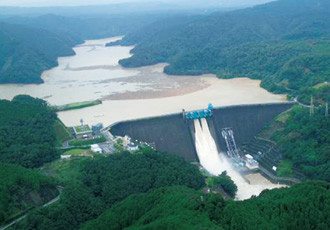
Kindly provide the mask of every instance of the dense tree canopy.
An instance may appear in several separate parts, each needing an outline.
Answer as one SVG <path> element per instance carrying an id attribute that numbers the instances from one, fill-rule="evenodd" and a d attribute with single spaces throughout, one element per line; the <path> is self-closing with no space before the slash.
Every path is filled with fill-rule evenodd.
<path id="1" fill-rule="evenodd" d="M 24 168 L 16 165 L 10 164 L 0 163 L 0 225 L 9 219 L 20 213 L 25 211 L 30 208 L 39 205 L 41 205 L 52 198 L 56 196 L 57 192 L 51 180 L 47 177 L 39 172 Z"/>
<path id="2" fill-rule="evenodd" d="M 187 186 L 196 189 L 200 189 L 204 184 L 204 180 L 197 167 L 186 162 L 181 158 L 169 154 L 153 152 L 134 154 L 135 155 L 126 152 L 118 154 L 89 160 L 83 163 L 76 173 L 82 175 L 76 180 L 72 180 L 72 184 L 65 184 L 64 192 L 59 202 L 47 208 L 41 208 L 32 212 L 29 217 L 17 226 L 17 229 L 76 229 L 82 224 L 88 220 L 95 218 L 103 212 L 105 208 L 109 208 L 131 195 L 146 192 L 152 189 L 157 188 L 175 185 Z"/>
<path id="3" fill-rule="evenodd" d="M 162 188 L 143 194 L 133 195 L 128 198 L 104 213 L 98 219 L 89 222 L 81 228 L 85 230 L 92 229 L 98 230 L 105 229 L 119 230 L 120 229 L 188 229 L 221 229 L 214 224 L 209 218 L 207 212 L 200 211 L 203 209 L 203 203 L 201 200 L 202 194 L 186 187 L 174 187 Z M 215 200 L 216 204 L 209 202 L 211 196 L 204 196 L 205 198 L 204 205 L 211 209 L 213 205 L 220 207 L 224 202 L 220 195 Z"/>
<path id="4" fill-rule="evenodd" d="M 61 199 L 51 206 L 35 210 L 24 220 L 16 225 L 14 229 L 47 229 L 51 230 L 62 229 L 176 229 L 275 229 L 328 229 L 330 225 L 328 218 L 330 211 L 330 185 L 325 182 L 309 182 L 296 185 L 291 188 L 284 188 L 261 192 L 261 196 L 242 201 L 225 201 L 220 194 L 204 194 L 198 189 L 205 183 L 201 180 L 195 178 L 202 178 L 196 166 L 191 165 L 174 156 L 160 153 L 143 153 L 136 154 L 122 153 L 110 156 L 106 158 L 86 159 L 76 173 L 81 175 L 70 183 L 66 183 Z"/>
<path id="5" fill-rule="evenodd" d="M 172 155 L 154 152 L 149 153 L 134 155 L 127 153 L 120 154 L 111 156 L 105 159 L 98 159 L 87 164 L 83 172 L 84 176 L 83 183 L 91 188 L 94 194 L 105 198 L 104 200 L 109 206 L 125 198 L 131 194 L 145 192 L 153 188 L 163 187 L 173 185 L 184 185 L 191 188 L 198 189 L 204 185 L 204 180 L 197 167 L 186 162 L 182 158 Z"/>
<path id="6" fill-rule="evenodd" d="M 56 139 L 53 124 L 57 117 L 55 113 L 50 110 L 46 103 L 42 100 L 23 95 L 15 97 L 12 101 L 0 100 L 0 162 L 13 163 L 32 168 L 42 166 L 45 162 L 49 162 L 59 157 L 59 154 L 56 149 L 55 146 Z"/>
<path id="7" fill-rule="evenodd" d="M 228 176 L 226 170 L 219 175 L 220 176 L 212 177 L 210 178 L 208 184 L 211 189 L 212 190 L 216 190 L 220 188 L 221 188 L 230 196 L 234 198 L 236 194 L 238 189 L 237 187 L 230 177 Z"/>
<path id="8" fill-rule="evenodd" d="M 284 116 L 288 118 L 283 121 L 277 121 L 274 125 L 277 130 L 271 138 L 277 142 L 282 151 L 284 158 L 292 161 L 294 167 L 310 178 L 330 181 L 330 156 L 329 158 L 330 150 L 330 119 L 325 117 L 323 108 L 316 109 L 315 114 L 311 117 L 308 108 L 296 106 Z M 280 125 L 281 129 L 278 129 Z"/>
<path id="9" fill-rule="evenodd" d="M 213 73 L 223 78 L 236 77 L 245 77 L 263 79 L 262 86 L 273 92 L 285 92 L 289 93 L 305 103 L 308 96 L 313 95 L 318 98 L 318 103 L 324 103 L 327 98 L 326 93 L 311 87 L 329 80 L 329 68 L 330 52 L 329 48 L 330 30 L 330 8 L 328 0 L 319 0 L 317 5 L 311 0 L 282 0 L 251 8 L 225 13 L 216 13 L 202 17 L 193 17 L 166 21 L 161 21 L 127 35 L 124 39 L 114 44 L 131 45 L 137 45 L 132 51 L 134 55 L 130 58 L 121 60 L 120 64 L 126 67 L 134 67 L 154 64 L 161 62 L 169 62 L 169 66 L 165 68 L 165 72 L 170 74 L 197 75 L 205 73 Z M 329 94 L 329 86 L 325 91 Z"/>
<path id="10" fill-rule="evenodd" d="M 85 230 L 92 229 L 163 229 L 243 229 L 251 230 L 260 229 L 299 229 L 303 230 L 318 229 L 328 229 L 330 225 L 328 217 L 330 213 L 330 201 L 329 184 L 320 182 L 312 182 L 310 183 L 300 184 L 290 188 L 277 189 L 263 192 L 259 197 L 243 201 L 229 201 L 225 202 L 220 195 L 209 194 L 205 195 L 187 188 L 181 187 L 162 188 L 143 194 L 131 196 L 107 211 L 95 220 L 89 222 L 81 228 Z"/>
<path id="11" fill-rule="evenodd" d="M 98 16 L 85 18 L 77 16 L 75 17 L 66 17 L 54 15 L 44 15 L 36 17 L 8 17 L 0 18 L 0 83 L 42 83 L 41 75 L 43 71 L 56 66 L 58 57 L 69 56 L 76 54 L 71 48 L 87 39 L 95 39 L 122 35 L 134 29 L 136 29 L 162 16 L 147 15 L 143 16 L 139 15 L 125 16 Z"/>

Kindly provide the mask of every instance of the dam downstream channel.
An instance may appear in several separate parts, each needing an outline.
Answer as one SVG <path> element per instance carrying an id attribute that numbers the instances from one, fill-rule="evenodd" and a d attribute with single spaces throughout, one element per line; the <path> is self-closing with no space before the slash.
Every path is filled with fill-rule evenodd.
<path id="1" fill-rule="evenodd" d="M 283 185 L 279 185 L 273 184 L 265 178 L 262 178 L 262 174 L 253 174 L 254 180 L 250 180 L 244 179 L 242 175 L 238 172 L 234 170 L 231 164 L 223 152 L 219 152 L 215 141 L 210 131 L 206 118 L 203 118 L 194 120 L 195 136 L 195 144 L 197 153 L 200 163 L 206 171 L 215 176 L 220 175 L 224 170 L 229 175 L 236 185 L 238 189 L 236 199 L 241 200 L 247 199 L 254 195 L 259 195 L 263 190 L 276 188 L 283 187 Z"/>

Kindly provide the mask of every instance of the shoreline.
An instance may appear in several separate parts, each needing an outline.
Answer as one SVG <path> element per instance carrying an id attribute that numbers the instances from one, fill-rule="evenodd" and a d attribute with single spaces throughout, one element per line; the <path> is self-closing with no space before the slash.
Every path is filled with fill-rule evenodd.
<path id="1" fill-rule="evenodd" d="M 79 119 L 83 118 L 88 124 L 101 123 L 108 125 L 117 121 L 147 117 L 179 112 L 184 108 L 193 110 L 203 108 L 210 103 L 216 106 L 278 102 L 286 102 L 286 95 L 275 95 L 260 87 L 260 81 L 246 78 L 220 79 L 213 74 L 207 74 L 199 76 L 184 76 L 168 75 L 163 72 L 168 63 L 161 63 L 151 66 L 127 69 L 120 66 L 118 60 L 131 56 L 130 51 L 133 47 L 104 47 L 107 42 L 121 39 L 121 37 L 114 37 L 98 40 L 88 40 L 84 43 L 73 48 L 77 54 L 69 57 L 58 58 L 59 66 L 43 72 L 44 84 L 36 85 L 13 85 L 0 86 L 0 98 L 10 99 L 19 94 L 26 94 L 43 99 L 54 106 L 89 101 L 102 100 L 103 104 L 76 110 L 57 113 L 62 121 L 68 126 L 79 124 Z"/>

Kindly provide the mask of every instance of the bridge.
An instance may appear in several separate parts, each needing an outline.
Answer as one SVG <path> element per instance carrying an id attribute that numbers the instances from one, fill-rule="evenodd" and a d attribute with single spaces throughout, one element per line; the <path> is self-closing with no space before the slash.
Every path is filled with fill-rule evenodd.
<path id="1" fill-rule="evenodd" d="M 187 111 L 183 110 L 183 116 L 185 119 L 192 120 L 198 119 L 205 118 L 213 116 L 213 110 L 214 108 L 212 104 L 211 103 L 207 106 L 209 107 L 206 109 L 191 111 L 185 112 Z"/>

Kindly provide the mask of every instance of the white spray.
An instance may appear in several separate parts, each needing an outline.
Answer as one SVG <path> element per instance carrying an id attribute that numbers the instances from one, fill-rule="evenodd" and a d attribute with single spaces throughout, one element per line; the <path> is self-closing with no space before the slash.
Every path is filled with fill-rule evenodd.
<path id="1" fill-rule="evenodd" d="M 231 165 L 223 154 L 218 152 L 216 144 L 209 130 L 206 118 L 202 118 L 200 123 L 198 119 L 194 120 L 195 131 L 196 147 L 197 153 L 201 164 L 207 171 L 213 175 L 220 175 L 223 171 L 227 171 L 227 173 L 232 179 L 238 187 L 237 199 L 242 200 L 250 198 L 253 195 L 259 195 L 262 190 L 271 188 L 280 187 L 279 185 L 275 185 L 268 181 L 260 175 L 254 175 L 257 181 L 253 181 L 249 184 L 238 172 L 233 169 Z"/>

